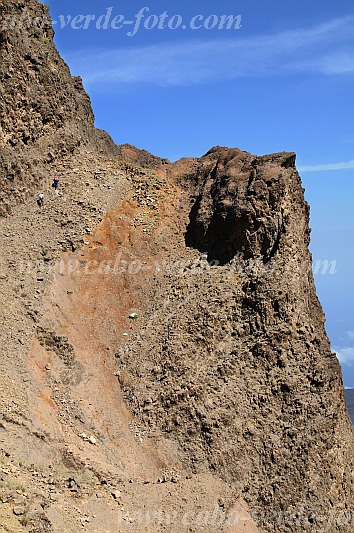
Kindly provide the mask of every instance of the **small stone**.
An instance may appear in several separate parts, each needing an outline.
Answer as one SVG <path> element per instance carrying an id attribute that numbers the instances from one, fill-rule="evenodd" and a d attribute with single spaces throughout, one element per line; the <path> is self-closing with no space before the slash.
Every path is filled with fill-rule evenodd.
<path id="1" fill-rule="evenodd" d="M 79 486 L 75 479 L 73 478 L 69 478 L 68 481 L 68 488 L 71 489 L 77 490 L 76 489 L 76 487 Z"/>
<path id="2" fill-rule="evenodd" d="M 17 497 L 13 500 L 13 504 L 17 507 L 23 506 L 23 505 L 25 501 L 24 497 Z"/>
<path id="3" fill-rule="evenodd" d="M 97 442 L 97 440 L 94 436 L 90 436 L 89 439 L 88 439 L 91 444 L 95 445 Z"/>
<path id="4" fill-rule="evenodd" d="M 25 510 L 25 507 L 23 506 L 16 506 L 15 508 L 14 506 L 13 512 L 16 516 L 20 516 L 24 514 Z"/>

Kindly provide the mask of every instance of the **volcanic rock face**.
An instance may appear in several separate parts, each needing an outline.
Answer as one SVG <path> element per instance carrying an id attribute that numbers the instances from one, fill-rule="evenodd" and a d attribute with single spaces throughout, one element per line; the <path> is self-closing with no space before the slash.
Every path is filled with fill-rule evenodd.
<path id="1" fill-rule="evenodd" d="M 209 469 L 237 488 L 260 518 L 260 526 L 269 531 L 301 531 L 314 526 L 319 532 L 344 503 L 352 502 L 353 432 L 345 408 L 339 363 L 331 350 L 324 328 L 324 316 L 315 292 L 309 250 L 308 208 L 294 162 L 294 154 L 283 153 L 260 157 L 236 150 L 216 147 L 200 159 L 178 162 L 172 168 L 172 173 L 192 200 L 186 234 L 186 244 L 203 252 L 200 260 L 169 274 L 156 288 L 158 301 L 164 301 L 163 308 L 154 310 L 147 328 L 137 342 L 125 347 L 116 355 L 122 366 L 133 378 L 124 390 L 125 397 L 134 412 L 149 428 L 162 430 L 168 439 L 177 440 L 181 461 L 196 473 Z M 273 517 L 267 524 L 264 509 L 272 509 Z"/>
<path id="2" fill-rule="evenodd" d="M 118 150 L 107 134 L 94 129 L 94 118 L 89 98 L 85 92 L 80 77 L 71 77 L 69 69 L 58 53 L 52 39 L 54 34 L 48 12 L 48 7 L 34 0 L 0 0 L 0 188 L 1 202 L 0 215 L 5 215 L 13 204 L 27 196 L 31 188 L 42 187 L 45 176 L 45 165 L 83 145 L 99 150 L 103 148 L 105 153 L 114 153 Z"/>
<path id="3" fill-rule="evenodd" d="M 79 79 L 71 77 L 68 68 L 56 52 L 47 7 L 35 1 L 0 1 L 1 16 L 40 18 L 42 24 L 0 29 L 0 214 L 7 215 L 0 224 L 0 344 L 1 348 L 0 425 L 2 471 L 0 525 L 9 531 L 77 531 L 90 522 L 91 531 L 194 531 L 232 533 L 325 531 L 347 533 L 353 532 L 353 432 L 345 406 L 340 368 L 324 330 L 324 316 L 315 292 L 309 250 L 309 212 L 292 152 L 258 157 L 240 150 L 216 147 L 199 159 L 182 159 L 174 164 L 128 145 L 116 147 L 107 134 L 94 129 L 92 109 Z M 29 195 L 40 186 L 45 189 L 45 203 L 40 210 Z M 51 194 L 50 182 L 54 174 L 60 174 L 60 195 Z"/>
<path id="4" fill-rule="evenodd" d="M 276 254 L 282 234 L 285 230 L 284 210 L 281 205 L 284 196 L 286 168 L 294 168 L 295 154 L 278 154 L 261 158 L 255 158 L 249 154 L 237 151 L 212 149 L 203 159 L 203 163 L 198 175 L 198 196 L 191 212 L 190 223 L 186 237 L 186 244 L 202 251 L 207 250 L 209 259 L 224 263 L 229 261 L 238 253 L 244 254 L 245 258 L 261 257 L 265 264 Z"/>

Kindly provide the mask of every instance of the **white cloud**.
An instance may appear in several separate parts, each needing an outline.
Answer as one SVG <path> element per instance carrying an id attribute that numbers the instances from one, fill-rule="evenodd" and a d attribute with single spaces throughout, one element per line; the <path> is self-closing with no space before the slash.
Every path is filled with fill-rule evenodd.
<path id="1" fill-rule="evenodd" d="M 297 168 L 299 172 L 313 172 L 332 171 L 350 169 L 354 169 L 354 160 L 350 160 L 350 161 L 334 163 L 323 164 L 298 166 Z"/>
<path id="2" fill-rule="evenodd" d="M 208 40 L 196 40 L 185 42 L 168 42 L 142 47 L 131 46 L 117 49 L 98 50 L 93 49 L 78 51 L 65 55 L 73 72 L 81 75 L 86 83 L 104 88 L 113 84 L 121 85 L 144 83 L 163 86 L 187 85 L 248 77 L 277 75 L 287 73 L 307 72 L 311 74 L 334 75 L 354 73 L 354 58 L 353 17 L 332 20 L 321 25 L 269 35 L 258 35 L 253 38 L 243 38 L 240 30 L 232 38 Z"/>
<path id="3" fill-rule="evenodd" d="M 335 350 L 335 352 L 340 363 L 343 364 L 351 365 L 354 361 L 354 347 L 346 347 Z"/>
<path id="4" fill-rule="evenodd" d="M 353 338 L 354 338 L 354 331 L 347 331 L 347 333 L 348 337 Z"/>
<path id="5" fill-rule="evenodd" d="M 322 59 L 319 63 L 319 69 L 325 74 L 337 74 L 354 73 L 354 57 L 353 50 L 348 49 L 346 50 L 341 50 L 334 54 L 330 54 Z"/>

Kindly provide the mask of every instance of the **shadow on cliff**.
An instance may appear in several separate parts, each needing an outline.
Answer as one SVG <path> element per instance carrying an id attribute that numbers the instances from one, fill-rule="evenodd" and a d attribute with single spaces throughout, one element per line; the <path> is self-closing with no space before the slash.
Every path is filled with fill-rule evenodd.
<path id="1" fill-rule="evenodd" d="M 185 239 L 186 246 L 199 250 L 202 253 L 206 253 L 209 262 L 214 262 L 222 266 L 230 262 L 237 253 L 243 253 L 245 259 L 252 257 L 245 234 L 245 228 L 247 225 L 247 216 L 243 215 L 239 219 L 234 212 L 230 210 L 224 217 L 222 213 L 215 211 L 206 228 L 199 219 L 198 214 L 202 197 L 198 197 L 197 201 L 193 206 L 189 215 L 190 222 L 187 228 Z"/>
<path id="2" fill-rule="evenodd" d="M 218 203 L 214 204 L 214 208 L 211 217 L 206 221 L 200 216 L 202 197 L 200 194 L 191 210 L 189 216 L 189 223 L 186 230 L 185 239 L 186 246 L 196 249 L 203 253 L 207 254 L 208 261 L 222 266 L 230 262 L 237 254 L 241 254 L 244 260 L 261 256 L 263 263 L 267 263 L 276 253 L 279 247 L 281 231 L 273 231 L 271 236 L 268 235 L 269 231 L 260 221 L 253 218 L 249 211 L 236 209 L 226 209 Z"/>

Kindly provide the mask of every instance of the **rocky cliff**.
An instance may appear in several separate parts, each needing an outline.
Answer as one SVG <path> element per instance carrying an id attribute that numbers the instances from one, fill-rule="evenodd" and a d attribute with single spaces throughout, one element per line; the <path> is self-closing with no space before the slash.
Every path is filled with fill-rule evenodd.
<path id="1" fill-rule="evenodd" d="M 85 92 L 80 77 L 72 77 L 68 67 L 59 55 L 53 42 L 53 31 L 48 7 L 36 1 L 9 0 L 0 2 L 0 145 L 1 149 L 0 170 L 1 208 L 0 215 L 8 212 L 11 205 L 24 198 L 34 189 L 43 187 L 46 177 L 46 165 L 82 146 L 112 154 L 118 151 L 107 134 L 94 128 L 94 117 L 88 96 Z"/>
<path id="2" fill-rule="evenodd" d="M 272 531 L 299 531 L 325 528 L 329 517 L 348 501 L 352 502 L 353 434 L 345 407 L 339 363 L 331 350 L 324 328 L 324 316 L 315 292 L 309 250 L 309 208 L 305 202 L 293 152 L 257 157 L 239 150 L 216 147 L 199 160 L 186 160 L 172 165 L 172 174 L 185 192 L 184 207 L 186 245 L 201 252 L 199 260 L 179 265 L 156 284 L 154 300 L 165 302 L 160 309 L 154 309 L 142 336 L 117 353 L 118 360 L 130 378 L 123 389 L 126 400 L 138 417 L 152 430 L 162 430 L 166 437 L 178 443 L 180 461 L 195 472 L 211 471 L 235 486 L 259 516 L 270 507 L 275 516 L 285 516 L 284 523 L 262 525 Z M 295 520 L 299 508 L 303 514 Z"/>
<path id="3" fill-rule="evenodd" d="M 1 138 L 0 143 L 1 214 L 8 215 L 0 223 L 0 320 L 1 372 L 0 397 L 0 526 L 6 531 L 166 531 L 245 532 L 353 532 L 353 433 L 345 404 L 340 367 L 326 336 L 323 311 L 316 297 L 309 250 L 309 212 L 292 152 L 259 157 L 237 149 L 215 147 L 201 158 L 183 159 L 174 164 L 128 145 L 115 147 L 107 134 L 95 130 L 89 99 L 55 49 L 49 20 L 42 28 L 2 29 L 0 35 Z M 20 16 L 24 9 L 41 19 L 49 13 L 43 3 L 14 1 L 0 4 L 2 13 Z M 45 205 L 40 209 L 31 196 L 39 185 L 45 189 Z M 51 192 L 50 177 L 61 175 L 59 196 Z"/>

